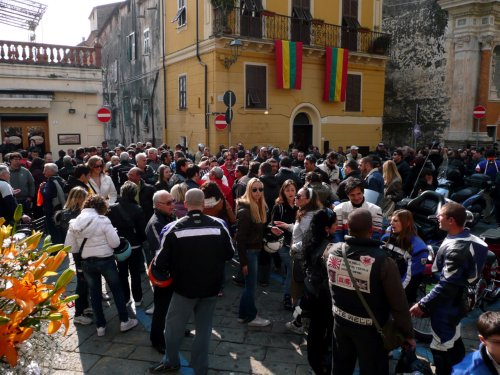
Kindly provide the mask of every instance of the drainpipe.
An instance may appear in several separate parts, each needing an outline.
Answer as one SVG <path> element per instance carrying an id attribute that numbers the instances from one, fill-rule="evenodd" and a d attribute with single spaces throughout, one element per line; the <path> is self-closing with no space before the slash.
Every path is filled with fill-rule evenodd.
<path id="1" fill-rule="evenodd" d="M 159 71 L 157 71 L 156 74 L 150 99 L 148 111 L 149 109 L 151 112 L 151 116 L 152 136 L 152 143 L 154 147 L 156 147 L 155 140 L 155 124 L 154 117 L 153 102 L 159 74 Z"/>
<path id="2" fill-rule="evenodd" d="M 163 81 L 163 97 L 164 119 L 164 127 L 165 131 L 163 139 L 164 143 L 167 143 L 167 93 L 166 89 L 167 85 L 166 73 L 165 54 L 165 21 L 166 17 L 165 12 L 165 2 L 160 0 L 161 8 L 161 20 L 160 20 L 162 27 L 162 59 Z"/>
<path id="3" fill-rule="evenodd" d="M 209 147 L 210 141 L 209 133 L 208 110 L 208 69 L 207 64 L 202 61 L 199 52 L 199 0 L 196 0 L 196 56 L 200 65 L 204 67 L 204 101 L 205 105 L 204 108 L 204 119 L 206 135 L 206 140 L 205 144 Z"/>

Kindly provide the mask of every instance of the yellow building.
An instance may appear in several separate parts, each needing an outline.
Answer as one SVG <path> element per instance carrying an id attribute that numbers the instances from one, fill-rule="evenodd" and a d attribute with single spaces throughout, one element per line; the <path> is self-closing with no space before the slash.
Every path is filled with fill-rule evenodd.
<path id="1" fill-rule="evenodd" d="M 213 150 L 220 144 L 226 145 L 241 142 L 247 147 L 255 145 L 271 145 L 284 148 L 293 143 L 302 148 L 312 144 L 323 149 L 354 144 L 372 148 L 381 140 L 385 73 L 390 37 L 380 32 L 382 1 L 375 0 L 236 0 L 234 9 L 211 5 L 226 2 L 222 0 L 176 0 L 165 2 L 165 28 L 166 100 L 167 106 L 165 139 L 168 144 L 184 143 L 193 150 L 199 142 L 206 144 Z M 295 41 L 302 42 L 302 89 L 281 89 L 276 86 L 277 65 L 275 47 L 275 40 Z M 346 102 L 328 102 L 323 100 L 326 61 L 325 46 L 349 49 Z M 227 90 L 233 91 L 236 97 L 231 126 L 222 131 L 215 128 L 215 115 L 226 112 L 223 96 Z"/>

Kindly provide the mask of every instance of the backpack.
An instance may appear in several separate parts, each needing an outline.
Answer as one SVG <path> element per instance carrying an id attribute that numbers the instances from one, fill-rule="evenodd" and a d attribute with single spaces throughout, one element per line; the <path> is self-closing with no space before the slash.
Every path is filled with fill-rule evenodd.
<path id="1" fill-rule="evenodd" d="M 54 184 L 56 188 L 56 195 L 52 200 L 52 207 L 54 211 L 61 210 L 64 206 L 66 202 L 66 196 L 62 187 L 61 184 L 58 179 L 53 179 L 52 181 Z"/>

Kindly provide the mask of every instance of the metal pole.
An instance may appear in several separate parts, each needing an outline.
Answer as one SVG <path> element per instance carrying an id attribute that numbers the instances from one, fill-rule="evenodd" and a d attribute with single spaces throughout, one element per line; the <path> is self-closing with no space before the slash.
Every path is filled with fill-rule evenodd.
<path id="1" fill-rule="evenodd" d="M 479 132 L 480 124 L 480 120 L 479 118 L 475 119 L 477 120 L 476 127 L 476 148 L 478 148 L 479 140 Z"/>
<path id="2" fill-rule="evenodd" d="M 230 121 L 227 125 L 228 125 L 228 149 L 232 144 L 232 138 L 231 129 L 232 117 Z M 229 95 L 229 114 L 231 114 L 232 110 L 232 95 Z"/>

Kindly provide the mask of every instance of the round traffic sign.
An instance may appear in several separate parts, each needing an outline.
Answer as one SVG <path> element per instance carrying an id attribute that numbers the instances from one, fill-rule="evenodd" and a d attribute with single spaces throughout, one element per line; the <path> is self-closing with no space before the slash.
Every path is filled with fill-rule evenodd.
<path id="1" fill-rule="evenodd" d="M 215 126 L 217 130 L 222 130 L 226 129 L 227 125 L 226 118 L 225 120 L 225 115 L 220 114 L 215 117 Z"/>
<path id="2" fill-rule="evenodd" d="M 102 107 L 97 111 L 97 117 L 98 121 L 103 122 L 101 123 L 106 123 L 110 121 L 112 117 L 110 108 Z"/>
<path id="3" fill-rule="evenodd" d="M 476 119 L 480 119 L 485 117 L 486 113 L 486 109 L 484 106 L 480 105 L 479 105 L 475 107 L 473 111 L 473 117 Z"/>
<path id="4" fill-rule="evenodd" d="M 231 108 L 227 108 L 226 112 L 225 113 L 225 119 L 227 124 L 231 124 L 233 117 L 233 110 Z"/>
<path id="5" fill-rule="evenodd" d="M 234 105 L 236 101 L 236 97 L 233 91 L 229 90 L 225 92 L 223 97 L 223 101 L 226 106 L 230 107 L 234 106 Z"/>

